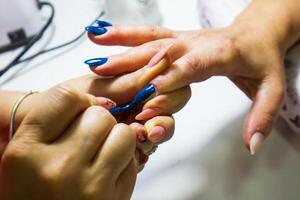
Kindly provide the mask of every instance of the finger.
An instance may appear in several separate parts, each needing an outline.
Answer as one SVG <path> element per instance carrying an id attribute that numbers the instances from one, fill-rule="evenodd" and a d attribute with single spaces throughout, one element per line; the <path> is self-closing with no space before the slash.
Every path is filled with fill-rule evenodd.
<path id="1" fill-rule="evenodd" d="M 103 173 L 107 175 L 110 179 L 115 180 L 119 177 L 120 174 L 127 166 L 134 157 L 135 153 L 136 143 L 136 139 L 132 129 L 128 126 L 124 124 L 117 124 L 113 128 L 95 159 L 94 165 L 93 166 L 93 170 L 96 176 L 97 176 Z"/>
<path id="2" fill-rule="evenodd" d="M 95 35 L 91 33 L 87 34 L 90 39 L 90 40 L 97 44 L 102 45 L 112 45 L 131 46 L 135 46 L 143 44 L 147 42 L 165 38 L 170 38 L 174 37 L 178 34 L 177 33 L 168 29 L 162 27 L 156 26 L 119 26 L 115 25 L 113 26 L 104 28 L 107 30 L 105 34 L 99 35 Z"/>
<path id="3" fill-rule="evenodd" d="M 137 145 L 139 148 L 139 144 L 146 142 L 147 138 L 145 137 L 147 137 L 146 130 L 142 124 L 135 122 L 129 125 L 131 127 L 135 134 L 136 135 Z"/>
<path id="4" fill-rule="evenodd" d="M 23 137 L 27 136 L 36 140 L 44 142 L 52 142 L 62 134 L 63 132 L 69 125 L 77 116 L 79 114 L 88 107 L 92 105 L 98 105 L 99 103 L 97 99 L 94 96 L 79 92 L 79 91 L 66 85 L 59 85 L 41 94 L 41 98 L 43 101 L 35 105 L 25 118 L 21 124 L 19 128 L 23 135 L 19 135 L 18 131 L 16 132 L 15 137 Z"/>
<path id="5" fill-rule="evenodd" d="M 171 115 L 177 112 L 184 107 L 190 98 L 191 96 L 191 90 L 189 86 L 183 88 L 164 94 L 162 94 L 151 99 L 143 106 L 143 111 L 136 116 L 135 119 L 141 121 L 143 121 L 154 117 L 160 115 Z"/>
<path id="6" fill-rule="evenodd" d="M 132 72 L 145 66 L 145 65 L 152 66 L 158 62 L 158 61 L 164 57 L 166 57 L 171 61 L 173 61 L 184 55 L 186 50 L 184 44 L 180 42 L 175 42 L 169 39 L 160 40 L 153 42 L 137 47 L 135 47 L 122 54 L 114 56 L 107 59 L 107 62 L 103 63 L 102 61 L 98 62 L 99 59 L 101 60 L 104 58 L 91 59 L 85 62 L 86 64 L 90 65 L 91 70 L 97 74 L 103 76 L 113 76 L 122 74 Z"/>
<path id="7" fill-rule="evenodd" d="M 66 133 L 58 139 L 55 143 L 57 151 L 62 152 L 67 151 L 76 155 L 78 161 L 82 163 L 87 163 L 83 161 L 91 161 L 95 156 L 99 149 L 100 145 L 101 145 L 116 123 L 115 118 L 105 109 L 99 106 L 91 106 L 84 111 L 71 125 L 66 131 Z M 71 148 L 75 146 L 77 148 Z"/>
<path id="8" fill-rule="evenodd" d="M 137 142 L 137 148 L 139 151 L 138 155 L 138 159 L 136 160 L 140 161 L 141 164 L 144 164 L 145 161 L 144 154 L 150 150 L 153 146 L 153 143 L 147 140 L 147 133 L 146 128 L 142 124 L 135 122 L 131 124 L 130 125 L 130 126 L 133 130 L 136 136 Z"/>
<path id="9" fill-rule="evenodd" d="M 138 165 L 137 163 L 133 158 L 125 169 L 121 174 L 116 184 L 118 191 L 121 191 L 120 194 L 119 198 L 115 198 L 118 199 L 130 199 L 131 196 L 134 188 L 138 171 Z"/>
<path id="10" fill-rule="evenodd" d="M 144 125 L 147 131 L 148 136 L 147 137 L 149 141 L 156 144 L 160 144 L 168 140 L 173 136 L 175 128 L 175 122 L 173 117 L 169 116 L 157 116 L 159 117 L 155 117 L 147 121 Z"/>
<path id="11" fill-rule="evenodd" d="M 154 55 L 158 52 L 164 47 L 168 47 L 172 41 L 168 39 L 165 40 L 160 40 L 144 44 L 140 46 L 134 47 L 121 54 L 108 57 L 107 62 L 102 64 L 102 62 L 97 66 L 94 61 L 92 66 L 90 65 L 91 70 L 97 74 L 103 76 L 112 76 L 132 72 L 145 66 Z M 88 63 L 97 59 L 90 60 L 85 62 Z"/>
<path id="12" fill-rule="evenodd" d="M 144 67 L 137 71 L 121 76 L 110 78 L 105 78 L 94 75 L 87 76 L 75 79 L 73 81 L 69 81 L 69 84 L 76 85 L 79 90 L 86 91 L 96 96 L 104 96 L 120 104 L 126 103 L 131 100 L 134 95 L 143 87 L 147 84 L 156 76 L 169 67 L 168 59 L 164 59 L 156 65 L 151 67 Z"/>
<path id="13" fill-rule="evenodd" d="M 198 82 L 203 81 L 214 75 L 218 75 L 223 73 L 223 69 L 217 67 L 224 66 L 227 60 L 222 58 L 216 57 L 212 57 L 209 53 L 211 52 L 192 52 L 187 54 L 186 54 L 178 59 L 174 62 L 171 62 L 174 60 L 170 60 L 171 63 L 173 63 L 166 71 L 159 75 L 153 80 L 151 81 L 156 87 L 159 93 L 164 93 L 172 91 L 183 87 L 189 85 L 194 82 Z"/>
<path id="14" fill-rule="evenodd" d="M 272 128 L 274 122 L 276 118 L 282 102 L 284 97 L 284 83 L 281 81 L 267 81 L 262 84 L 257 93 L 254 99 L 254 101 L 250 111 L 245 122 L 244 129 L 244 142 L 249 149 L 252 155 L 255 154 L 265 138 L 268 136 Z"/>

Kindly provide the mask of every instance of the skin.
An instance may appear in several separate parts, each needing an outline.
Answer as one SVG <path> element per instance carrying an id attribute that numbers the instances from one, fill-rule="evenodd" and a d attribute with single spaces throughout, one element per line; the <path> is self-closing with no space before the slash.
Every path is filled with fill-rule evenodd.
<path id="1" fill-rule="evenodd" d="M 8 144 L 8 123 L 10 112 L 15 102 L 24 93 L 7 91 L 0 91 L 1 117 L 1 143 L 2 153 L 0 167 L 0 199 L 19 199 L 27 195 L 31 199 L 129 199 L 133 189 L 137 172 L 142 170 L 148 159 L 147 153 L 152 149 L 154 145 L 160 144 L 170 139 L 174 132 L 174 119 L 170 115 L 179 108 L 173 104 L 164 108 L 161 113 L 167 113 L 145 121 L 135 121 L 134 116 L 123 116 L 122 120 L 116 119 L 106 110 L 117 104 L 127 103 L 137 92 L 141 88 L 157 75 L 161 66 L 157 65 L 150 68 L 138 70 L 120 77 L 102 78 L 96 75 L 88 75 L 66 81 L 46 91 L 29 96 L 21 104 L 17 112 L 16 119 L 17 131 L 13 139 Z M 190 89 L 186 87 L 183 93 L 176 101 L 183 106 L 188 100 L 190 96 Z M 163 129 L 163 133 L 160 138 L 153 140 L 152 134 L 158 127 Z M 164 99 L 173 98 L 175 94 L 171 93 L 169 97 L 165 94 Z M 141 134 L 146 139 L 142 140 L 137 136 Z M 156 102 L 156 96 L 151 101 Z"/>
<path id="2" fill-rule="evenodd" d="M 249 148 L 249 143 L 253 134 L 259 132 L 266 138 L 270 132 L 281 106 L 286 88 L 284 70 L 284 57 L 289 48 L 300 39 L 300 2 L 296 0 L 253 0 L 249 6 L 238 16 L 230 26 L 218 29 L 187 31 L 175 31 L 155 26 L 116 26 L 108 27 L 105 34 L 96 36 L 89 33 L 89 38 L 98 45 L 114 45 L 133 46 L 127 52 L 109 57 L 109 63 L 91 69 L 97 74 L 104 76 L 111 76 L 129 73 L 141 68 L 162 48 L 172 45 L 168 52 L 168 58 L 171 64 L 169 68 L 151 81 L 157 88 L 160 95 L 166 94 L 187 86 L 192 83 L 203 81 L 213 76 L 226 76 L 251 99 L 253 103 L 245 121 L 243 133 L 245 145 Z M 152 111 L 151 118 L 156 114 Z"/>
<path id="3" fill-rule="evenodd" d="M 29 112 L 22 121 L 15 135 L 6 148 L 1 160 L 0 177 L 0 199 L 21 199 L 25 197 L 29 199 L 118 199 L 122 198 L 129 199 L 133 189 L 138 167 L 138 162 L 135 156 L 135 136 L 133 130 L 127 125 L 117 123 L 107 110 L 100 106 L 98 100 L 94 96 L 79 92 L 66 86 L 60 85 L 42 93 L 43 102 L 38 103 Z"/>

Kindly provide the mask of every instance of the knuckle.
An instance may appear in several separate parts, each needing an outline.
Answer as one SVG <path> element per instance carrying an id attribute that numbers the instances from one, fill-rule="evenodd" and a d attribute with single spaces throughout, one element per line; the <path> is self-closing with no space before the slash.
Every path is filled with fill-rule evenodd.
<path id="1" fill-rule="evenodd" d="M 78 103 L 78 102 L 80 98 L 79 97 L 78 91 L 73 88 L 66 85 L 60 84 L 62 85 L 58 85 L 55 89 L 55 93 L 57 97 L 58 98 L 63 100 L 67 102 L 74 103 Z"/>
<path id="2" fill-rule="evenodd" d="M 122 84 L 125 92 L 126 91 L 127 91 L 128 97 L 125 97 L 125 99 L 128 98 L 129 100 L 129 98 L 134 96 L 134 94 L 136 94 L 141 88 L 143 86 L 138 78 L 128 78 L 124 79 Z"/>
<path id="3" fill-rule="evenodd" d="M 46 169 L 42 169 L 39 176 L 40 176 L 44 183 L 47 183 L 45 184 L 52 186 L 50 185 L 56 186 L 54 185 L 60 184 L 62 183 L 62 179 L 64 179 L 58 174 L 61 174 L 57 171 L 59 170 L 50 169 L 49 167 L 44 168 Z"/>
<path id="4" fill-rule="evenodd" d="M 217 53 L 222 55 L 223 60 L 223 63 L 227 63 L 231 61 L 240 57 L 240 55 L 241 55 L 239 46 L 240 46 L 237 41 L 231 38 L 225 37 L 224 37 L 219 40 L 219 45 L 217 49 Z"/>
<path id="5" fill-rule="evenodd" d="M 181 62 L 179 67 L 182 69 L 180 69 L 183 73 L 182 72 L 183 77 L 182 77 L 186 83 L 192 80 L 192 76 L 193 78 L 197 73 L 198 75 L 199 67 L 197 62 L 197 58 L 194 56 L 186 56 Z"/>
<path id="6" fill-rule="evenodd" d="M 29 150 L 27 145 L 21 144 L 17 143 L 19 144 L 11 144 L 8 146 L 3 154 L 1 161 L 4 166 L 8 166 L 8 168 L 12 168 L 13 166 L 21 161 L 22 161 L 28 158 L 28 156 Z"/>
<path id="7" fill-rule="evenodd" d="M 273 112 L 262 112 L 261 114 L 260 121 L 257 121 L 257 129 L 260 130 L 265 130 L 262 132 L 268 132 L 272 126 L 274 121 L 275 121 L 275 119 L 277 115 L 277 113 Z"/>
<path id="8" fill-rule="evenodd" d="M 131 133 L 132 131 L 132 130 L 127 124 L 121 123 L 119 123 L 115 125 L 115 128 L 119 130 L 123 130 L 122 131 Z"/>
<path id="9" fill-rule="evenodd" d="M 188 56 L 190 57 L 186 57 L 184 60 L 185 65 L 188 66 L 192 74 L 193 73 L 197 72 L 198 69 L 196 63 L 196 58 L 193 56 Z"/>
<path id="10" fill-rule="evenodd" d="M 82 195 L 84 199 L 94 199 L 97 193 L 98 195 L 99 191 L 99 188 L 94 187 L 94 185 L 90 185 L 88 186 L 82 190 Z"/>
<path id="11" fill-rule="evenodd" d="M 153 25 L 149 25 L 149 32 L 148 32 L 150 37 L 153 39 L 159 38 L 160 28 L 157 26 Z"/>
<path id="12" fill-rule="evenodd" d="M 84 187 L 82 191 L 82 195 L 83 199 L 95 199 L 99 198 L 99 194 L 101 194 L 102 199 L 111 199 L 111 197 L 110 195 L 114 194 L 113 190 L 115 189 L 113 184 L 111 183 L 111 179 L 104 179 L 98 177 L 98 175 L 95 179 L 95 176 L 88 185 Z"/>
<path id="13" fill-rule="evenodd" d="M 100 121 L 104 122 L 105 124 L 112 125 L 116 124 L 116 120 L 109 112 L 109 111 L 104 108 L 100 106 L 92 106 L 88 108 L 87 109 L 85 112 L 87 115 L 91 115 L 93 116 L 95 121 L 99 122 Z"/>
<path id="14" fill-rule="evenodd" d="M 272 122 L 275 117 L 277 113 L 276 112 L 272 112 L 264 111 L 266 112 L 262 112 L 262 120 L 263 122 L 268 123 Z"/>
<path id="15" fill-rule="evenodd" d="M 48 163 L 45 167 L 41 168 L 40 175 L 41 179 L 49 185 L 58 185 L 63 184 L 65 180 L 70 180 L 71 177 L 75 178 L 76 177 L 72 175 L 72 170 L 70 170 L 72 165 L 76 159 L 76 155 L 72 154 L 68 154 L 63 156 L 59 158 L 54 158 L 53 162 Z"/>
<path id="16" fill-rule="evenodd" d="M 130 138 L 134 141 L 135 141 L 135 137 L 133 129 L 128 125 L 123 123 L 119 123 L 115 125 L 114 128 L 121 132 L 122 132 L 122 133 L 125 137 L 129 137 Z"/>

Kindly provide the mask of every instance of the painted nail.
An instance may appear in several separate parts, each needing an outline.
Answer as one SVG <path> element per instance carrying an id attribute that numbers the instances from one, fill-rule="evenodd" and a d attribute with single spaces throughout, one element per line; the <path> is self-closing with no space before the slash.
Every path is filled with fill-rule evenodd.
<path id="1" fill-rule="evenodd" d="M 147 65 L 149 67 L 151 67 L 157 64 L 164 58 L 168 51 L 173 45 L 174 44 L 171 44 L 161 49 L 158 53 L 153 56 Z"/>
<path id="2" fill-rule="evenodd" d="M 103 97 L 97 97 L 97 99 L 100 105 L 107 109 L 112 109 L 110 108 L 116 107 L 117 104 L 113 101 L 107 98 Z"/>
<path id="3" fill-rule="evenodd" d="M 88 67 L 94 67 L 92 68 L 105 64 L 108 60 L 108 58 L 94 58 L 92 59 L 86 60 L 84 63 L 88 65 L 90 66 Z"/>
<path id="4" fill-rule="evenodd" d="M 264 140 L 264 135 L 261 133 L 257 132 L 253 134 L 250 140 L 250 151 L 251 155 L 255 155 L 255 154 L 260 148 Z"/>
<path id="5" fill-rule="evenodd" d="M 153 128 L 150 133 L 148 137 L 149 140 L 155 143 L 157 143 L 163 140 L 165 136 L 165 130 L 164 128 L 160 126 L 157 126 Z"/>
<path id="6" fill-rule="evenodd" d="M 103 27 L 91 26 L 87 26 L 86 28 L 85 26 L 85 30 L 94 35 L 101 35 L 107 32 L 107 29 Z"/>
<path id="7" fill-rule="evenodd" d="M 153 84 L 149 84 L 147 85 L 138 91 L 139 92 L 135 95 L 133 100 L 132 103 L 139 104 L 145 101 L 154 94 L 156 93 L 156 89 L 154 85 Z"/>
<path id="8" fill-rule="evenodd" d="M 102 27 L 107 27 L 112 26 L 112 24 L 108 22 L 100 20 L 96 20 L 96 22 L 98 26 L 104 28 Z"/>
<path id="9" fill-rule="evenodd" d="M 157 108 L 148 108 L 150 109 L 146 109 L 144 110 L 135 117 L 135 119 L 140 121 L 142 120 L 146 120 L 154 117 L 160 114 L 160 110 Z"/>

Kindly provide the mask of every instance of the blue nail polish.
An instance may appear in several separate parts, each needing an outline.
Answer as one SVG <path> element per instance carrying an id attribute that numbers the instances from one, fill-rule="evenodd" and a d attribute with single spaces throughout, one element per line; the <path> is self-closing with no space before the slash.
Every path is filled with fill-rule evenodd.
<path id="1" fill-rule="evenodd" d="M 107 27 L 112 26 L 112 24 L 108 22 L 100 20 L 96 20 L 96 23 L 99 25 L 97 26 L 104 28 L 102 27 Z"/>
<path id="2" fill-rule="evenodd" d="M 154 85 L 152 84 L 148 84 L 138 92 L 130 103 L 124 106 L 119 107 L 115 107 L 109 110 L 114 116 L 121 114 L 123 112 L 124 112 L 136 109 L 138 106 L 140 104 L 147 100 L 148 98 L 156 92 L 156 89 Z"/>
<path id="3" fill-rule="evenodd" d="M 147 99 L 156 92 L 156 89 L 153 84 L 149 84 L 147 85 L 138 92 L 135 96 L 132 102 L 136 104 L 140 104 L 141 103 Z"/>
<path id="4" fill-rule="evenodd" d="M 95 58 L 87 60 L 84 62 L 84 63 L 88 65 L 90 66 L 88 67 L 95 67 L 105 64 L 108 60 L 108 58 Z"/>
<path id="5" fill-rule="evenodd" d="M 88 26 L 84 28 L 86 29 L 85 30 L 95 35 L 101 35 L 107 32 L 107 29 L 102 27 L 92 26 Z"/>

